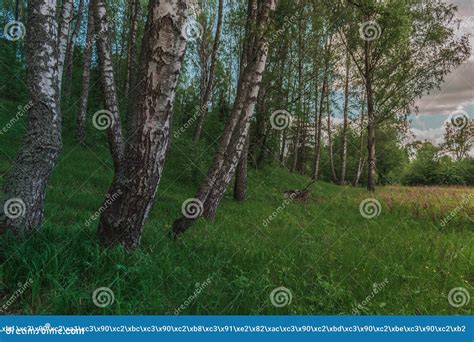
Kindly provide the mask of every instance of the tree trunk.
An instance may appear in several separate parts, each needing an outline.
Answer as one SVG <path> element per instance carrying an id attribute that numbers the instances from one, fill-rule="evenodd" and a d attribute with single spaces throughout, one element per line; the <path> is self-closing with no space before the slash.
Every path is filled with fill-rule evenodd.
<path id="1" fill-rule="evenodd" d="M 64 96 L 67 100 L 70 97 L 72 85 L 73 69 L 73 63 L 75 44 L 76 39 L 81 27 L 83 12 L 83 0 L 80 0 L 78 7 L 77 15 L 75 25 L 68 43 L 66 52 L 65 61 L 65 66 L 66 70 L 64 78 L 65 85 L 64 88 Z"/>
<path id="2" fill-rule="evenodd" d="M 222 29 L 223 13 L 223 0 L 219 0 L 218 14 L 218 18 L 216 30 L 211 54 L 211 60 L 209 70 L 207 73 L 207 78 L 204 84 L 204 89 L 201 89 L 201 101 L 199 109 L 199 113 L 194 134 L 193 140 L 195 143 L 199 141 L 201 134 L 204 122 L 205 116 L 207 113 L 209 100 L 211 92 L 212 92 L 215 75 L 215 68 L 217 61 L 217 51 L 219 47 L 221 33 Z M 206 64 L 202 63 L 201 68 L 207 68 L 207 57 L 204 63 Z"/>
<path id="3" fill-rule="evenodd" d="M 314 125 L 314 130 L 315 152 L 315 157 L 313 160 L 313 172 L 312 179 L 316 179 L 317 169 L 316 171 L 317 165 L 316 166 L 317 161 L 316 155 L 317 153 L 316 146 L 318 138 L 318 126 L 319 128 L 318 121 L 318 104 L 319 83 L 318 85 L 319 79 L 319 63 L 315 62 L 314 70 L 315 94 L 314 102 L 315 104 Z"/>
<path id="4" fill-rule="evenodd" d="M 261 35 L 266 31 L 270 14 L 275 8 L 276 0 L 259 0 L 257 18 L 252 29 L 252 33 L 247 36 L 252 38 L 252 58 L 248 59 L 248 64 L 240 78 L 234 105 L 220 141 L 219 149 L 205 179 L 195 198 L 203 205 L 200 214 L 207 218 L 214 219 L 217 209 L 234 174 L 247 138 L 250 124 L 250 120 L 255 108 L 263 74 L 265 70 L 268 51 L 267 39 Z M 187 230 L 200 215 L 194 216 L 185 215 L 174 222 L 171 234 L 174 238 Z"/>
<path id="5" fill-rule="evenodd" d="M 337 175 L 335 170 L 333 146 L 332 131 L 332 124 L 331 117 L 332 119 L 331 110 L 331 106 L 330 91 L 327 91 L 326 95 L 327 97 L 326 105 L 327 117 L 327 121 L 328 141 L 329 157 L 331 172 L 333 182 L 337 182 Z"/>
<path id="6" fill-rule="evenodd" d="M 142 44 L 137 86 L 132 92 L 131 105 L 134 134 L 130 136 L 126 150 L 126 163 L 121 174 L 116 174 L 107 197 L 116 199 L 111 203 L 104 205 L 105 209 L 100 217 L 98 235 L 103 244 L 110 245 L 123 244 L 128 251 L 136 248 L 140 242 L 144 226 L 153 203 L 162 173 L 164 162 L 170 139 L 170 124 L 178 79 L 186 46 L 186 41 L 182 33 L 186 20 L 187 0 L 181 0 L 172 2 L 152 0 L 149 5 L 148 17 Z"/>
<path id="7" fill-rule="evenodd" d="M 30 100 L 27 121 L 27 129 L 21 145 L 9 175 L 6 179 L 4 191 L 5 198 L 0 207 L 0 234 L 8 229 L 17 235 L 29 234 L 39 229 L 43 218 L 44 202 L 48 181 L 60 151 L 61 143 L 61 126 L 59 102 L 59 85 L 57 45 L 58 29 L 56 18 L 56 0 L 30 0 L 28 4 L 28 30 L 33 33 L 26 36 L 26 54 L 28 69 L 27 77 L 28 83 L 28 96 Z"/>
<path id="8" fill-rule="evenodd" d="M 106 9 L 104 0 L 93 0 L 95 5 L 94 12 L 95 16 L 94 20 L 96 36 L 97 50 L 98 53 L 102 87 L 105 101 L 105 108 L 107 111 L 102 118 L 107 121 L 107 131 L 109 147 L 113 162 L 115 171 L 118 173 L 122 166 L 124 150 L 119 109 L 114 76 L 114 70 L 112 62 L 112 50 L 110 42 L 109 31 Z M 100 115 L 95 119 L 100 120 Z"/>
<path id="9" fill-rule="evenodd" d="M 375 115 L 373 98 L 372 79 L 372 72 L 370 62 L 370 42 L 366 40 L 365 45 L 365 76 L 364 74 L 366 88 L 367 102 L 368 124 L 368 170 L 367 189 L 372 192 L 376 191 L 375 190 L 376 167 L 375 144 Z"/>
<path id="10" fill-rule="evenodd" d="M 126 81 L 125 86 L 125 94 L 130 95 L 130 89 L 134 84 L 133 80 L 136 73 L 137 59 L 137 41 L 138 21 L 138 17 L 140 6 L 139 0 L 131 0 L 129 8 L 130 14 L 130 26 L 127 59 Z"/>
<path id="11" fill-rule="evenodd" d="M 324 100 L 328 91 L 328 66 L 325 67 L 321 96 L 319 106 L 319 114 L 317 124 L 316 134 L 315 151 L 315 155 L 314 170 L 313 179 L 318 181 L 319 175 L 320 161 L 321 151 L 322 129 L 322 123 L 324 107 Z"/>
<path id="12" fill-rule="evenodd" d="M 242 151 L 241 157 L 236 169 L 235 177 L 234 190 L 234 198 L 236 201 L 243 202 L 246 198 L 247 188 L 248 158 L 249 145 L 250 133 L 247 136 L 246 142 Z"/>
<path id="13" fill-rule="evenodd" d="M 94 11 L 93 0 L 90 0 L 88 11 L 88 15 L 87 34 L 86 41 L 83 53 L 83 67 L 82 80 L 81 95 L 79 103 L 79 112 L 77 117 L 76 136 L 77 141 L 83 146 L 85 142 L 85 133 L 87 109 L 89 89 L 90 79 L 90 73 L 92 54 L 92 49 L 94 41 Z"/>
<path id="14" fill-rule="evenodd" d="M 313 176 L 313 180 L 318 180 L 319 176 L 320 166 L 322 131 L 322 123 L 324 108 L 324 100 L 327 96 L 328 92 L 329 65 L 330 55 L 331 49 L 332 39 L 330 39 L 326 45 L 325 50 L 325 55 L 323 83 L 322 88 L 320 101 L 319 106 L 319 114 L 316 133 L 315 152 L 314 171 Z"/>
<path id="15" fill-rule="evenodd" d="M 58 70 L 59 88 L 60 94 L 62 87 L 62 79 L 66 54 L 67 49 L 69 41 L 70 25 L 72 18 L 73 0 L 64 0 L 59 31 L 58 39 L 57 43 L 58 49 Z"/>
<path id="16" fill-rule="evenodd" d="M 299 152 L 300 134 L 300 124 L 301 126 L 300 120 L 301 120 L 300 116 L 298 116 L 296 124 L 296 133 L 294 137 L 293 144 L 293 156 L 292 165 L 290 170 L 292 173 L 296 171 L 297 167 L 297 164 L 299 156 Z"/>
<path id="17" fill-rule="evenodd" d="M 263 84 L 260 90 L 257 102 L 256 128 L 256 132 L 255 145 L 253 149 L 255 164 L 258 168 L 262 167 L 264 163 L 266 155 L 266 148 L 267 136 L 266 123 L 267 125 L 266 116 L 266 109 L 265 105 L 266 95 L 266 90 Z"/>
<path id="18" fill-rule="evenodd" d="M 364 124 L 364 114 L 365 108 L 364 110 L 365 98 L 362 102 L 362 107 L 360 115 L 360 138 L 359 155 L 358 166 L 356 176 L 354 180 L 354 186 L 358 186 L 359 181 L 366 161 L 364 153 L 364 133 L 365 129 Z"/>
<path id="19" fill-rule="evenodd" d="M 346 70 L 344 90 L 344 97 L 343 120 L 342 140 L 341 157 L 340 183 L 343 186 L 346 182 L 347 156 L 348 143 L 347 140 L 348 123 L 349 105 L 349 89 L 350 67 L 350 56 L 348 51 L 346 51 Z"/>

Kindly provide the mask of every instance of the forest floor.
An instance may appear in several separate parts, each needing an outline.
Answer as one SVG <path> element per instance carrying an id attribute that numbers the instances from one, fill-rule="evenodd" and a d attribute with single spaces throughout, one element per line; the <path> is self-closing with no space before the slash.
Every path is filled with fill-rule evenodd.
<path id="1" fill-rule="evenodd" d="M 0 310 L 4 304 L 3 314 L 332 314 L 473 314 L 474 300 L 459 308 L 449 305 L 448 294 L 451 289 L 461 287 L 474 294 L 474 232 L 473 228 L 474 198 L 472 188 L 438 188 L 379 187 L 375 194 L 369 194 L 363 189 L 320 182 L 310 187 L 310 196 L 305 202 L 285 199 L 284 192 L 291 189 L 302 189 L 308 182 L 308 178 L 292 174 L 281 168 L 250 171 L 248 199 L 245 203 L 235 203 L 229 190 L 213 223 L 201 219 L 192 229 L 175 243 L 166 236 L 172 223 L 180 215 L 182 202 L 194 195 L 198 184 L 189 180 L 187 166 L 196 161 L 173 157 L 172 148 L 140 248 L 130 255 L 121 248 L 106 250 L 97 244 L 95 230 L 97 221 L 91 220 L 102 204 L 112 176 L 111 164 L 106 147 L 92 138 L 87 147 L 77 147 L 69 135 L 65 134 L 64 146 L 47 191 L 44 228 L 28 240 L 16 241 L 9 235 L 0 239 Z M 18 145 L 24 125 L 18 122 L 0 137 L 0 175 L 2 184 Z M 97 307 L 92 300 L 93 291 L 104 286 L 113 290 L 114 302 L 104 308 Z M 8 123 L 17 107 L 12 102 L 0 105 L 0 129 Z M 375 198 L 380 205 L 372 219 L 370 208 L 362 216 L 359 204 L 369 198 Z M 272 304 L 271 292 L 282 287 L 287 306 L 279 307 Z"/>

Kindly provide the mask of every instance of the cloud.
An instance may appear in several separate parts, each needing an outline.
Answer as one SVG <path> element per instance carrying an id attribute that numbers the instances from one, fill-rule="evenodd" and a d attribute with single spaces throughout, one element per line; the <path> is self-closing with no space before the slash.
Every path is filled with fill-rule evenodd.
<path id="1" fill-rule="evenodd" d="M 419 113 L 422 115 L 448 114 L 453 111 L 459 109 L 463 109 L 474 103 L 474 59 L 464 64 L 446 77 L 446 81 L 441 85 L 441 89 L 426 95 L 417 101 L 417 105 L 419 108 Z"/>

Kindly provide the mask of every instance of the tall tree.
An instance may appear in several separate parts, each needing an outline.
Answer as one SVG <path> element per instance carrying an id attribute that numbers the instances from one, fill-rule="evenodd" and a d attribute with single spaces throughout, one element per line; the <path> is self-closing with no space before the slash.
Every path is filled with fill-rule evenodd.
<path id="1" fill-rule="evenodd" d="M 246 25 L 245 31 L 246 31 L 241 54 L 240 67 L 240 78 L 242 78 L 246 67 L 252 57 L 253 51 L 252 42 L 254 38 L 254 33 L 252 27 L 255 23 L 258 7 L 257 0 L 249 0 L 248 3 Z M 250 138 L 250 131 L 249 131 L 241 154 L 239 162 L 237 165 L 235 173 L 234 194 L 234 199 L 238 201 L 244 201 L 246 197 L 247 185 L 247 177 L 248 157 Z"/>
<path id="2" fill-rule="evenodd" d="M 108 197 L 120 195 L 112 204 L 106 206 L 100 217 L 98 233 L 101 242 L 110 246 L 120 244 L 129 250 L 138 247 L 149 212 L 152 206 L 162 173 L 165 157 L 170 141 L 170 124 L 178 79 L 187 42 L 183 33 L 186 23 L 188 1 L 184 0 L 171 1 L 151 0 L 149 4 L 148 15 L 141 47 L 140 62 L 136 87 L 132 90 L 129 116 L 132 120 L 129 127 L 130 135 L 126 145 L 126 163 L 121 171 L 116 173 Z"/>
<path id="3" fill-rule="evenodd" d="M 276 0 L 258 0 L 257 5 L 258 10 L 256 22 L 252 25 L 252 32 L 249 36 L 253 37 L 252 56 L 243 72 L 238 85 L 237 93 L 232 110 L 221 138 L 218 151 L 210 168 L 196 196 L 198 203 L 202 204 L 202 215 L 207 218 L 214 218 L 218 207 L 231 180 L 234 175 L 236 167 L 240 159 L 248 134 L 251 118 L 253 114 L 266 64 L 268 53 L 268 45 L 267 32 L 271 14 L 276 6 Z M 171 234 L 175 237 L 188 229 L 198 217 L 186 215 L 174 222 Z"/>
<path id="4" fill-rule="evenodd" d="M 349 46 L 351 57 L 365 83 L 367 107 L 367 136 L 368 164 L 367 187 L 369 191 L 374 191 L 377 177 L 376 166 L 376 127 L 387 121 L 396 121 L 414 109 L 414 100 L 438 86 L 450 71 L 468 58 L 470 54 L 470 47 L 466 36 L 456 37 L 458 21 L 455 17 L 456 7 L 442 2 L 415 2 L 407 4 L 405 0 L 396 0 L 388 2 L 382 2 L 374 0 L 364 0 L 359 2 L 348 0 L 344 17 L 348 25 L 344 26 L 344 40 Z M 359 30 L 352 29 L 359 25 Z"/>
<path id="5" fill-rule="evenodd" d="M 208 44 L 208 39 L 204 36 L 200 43 L 200 63 L 202 79 L 201 82 L 201 89 L 199 113 L 193 138 L 194 142 L 199 141 L 203 126 L 205 117 L 207 113 L 209 100 L 214 85 L 215 73 L 215 69 L 217 62 L 217 52 L 219 47 L 222 28 L 223 16 L 223 0 L 219 0 L 218 9 L 216 30 L 212 46 L 210 57 L 210 64 L 209 66 L 207 46 Z"/>
<path id="6" fill-rule="evenodd" d="M 82 79 L 81 94 L 79 102 L 79 110 L 77 118 L 76 131 L 76 139 L 81 144 L 85 144 L 85 128 L 89 90 L 92 53 L 94 41 L 94 0 L 89 0 L 89 4 L 87 20 L 88 20 L 87 26 L 86 41 L 83 52 L 83 66 Z"/>
<path id="7" fill-rule="evenodd" d="M 458 117 L 458 122 L 455 120 L 451 120 L 454 122 L 449 122 L 446 124 L 444 136 L 444 142 L 441 147 L 446 152 L 453 155 L 456 160 L 459 161 L 467 157 L 469 153 L 474 145 L 474 120 L 468 118 L 467 114 Z"/>
<path id="8" fill-rule="evenodd" d="M 28 70 L 27 74 L 28 94 L 31 105 L 28 112 L 26 132 L 9 175 L 6 179 L 4 192 L 5 199 L 0 209 L 0 232 L 11 230 L 18 235 L 27 234 L 39 229 L 43 218 L 44 202 L 48 181 L 60 151 L 61 143 L 61 125 L 59 101 L 58 42 L 58 27 L 56 19 L 56 0 L 30 0 L 28 4 L 28 28 L 33 34 L 26 35 L 26 53 Z"/>
<path id="9" fill-rule="evenodd" d="M 64 66 L 65 64 L 65 71 L 64 80 L 65 84 L 64 89 L 64 97 L 68 98 L 70 95 L 72 86 L 73 66 L 73 60 L 76 40 L 80 30 L 82 22 L 83 12 L 83 8 L 84 0 L 80 0 L 79 3 L 75 22 L 74 27 L 70 36 L 66 51 Z"/>
<path id="10" fill-rule="evenodd" d="M 313 173 L 313 179 L 318 180 L 320 169 L 321 148 L 322 142 L 322 123 L 324 108 L 325 99 L 328 100 L 329 85 L 330 61 L 331 50 L 332 42 L 332 37 L 328 37 L 325 45 L 324 58 L 324 62 L 323 81 L 320 99 L 319 106 L 319 115 L 317 119 L 316 137 L 315 146 L 315 151 Z"/>
<path id="11" fill-rule="evenodd" d="M 137 45 L 138 23 L 138 18 L 140 7 L 140 0 L 131 0 L 129 4 L 129 31 L 128 48 L 127 59 L 126 80 L 126 84 L 125 93 L 129 94 L 131 86 L 133 86 L 133 78 L 135 77 L 137 61 Z"/>
<path id="12" fill-rule="evenodd" d="M 347 155 L 348 143 L 347 139 L 349 119 L 349 89 L 350 73 L 350 69 L 351 61 L 350 56 L 346 48 L 345 78 L 344 85 L 344 96 L 343 119 L 342 137 L 341 158 L 341 162 L 340 177 L 339 181 L 341 185 L 344 185 L 346 181 L 347 159 Z"/>
<path id="13" fill-rule="evenodd" d="M 106 6 L 104 0 L 90 0 L 94 2 L 94 22 L 96 35 L 97 49 L 99 60 L 100 73 L 106 111 L 104 119 L 107 121 L 107 132 L 109 147 L 115 170 L 118 172 L 123 165 L 124 148 L 120 117 L 119 106 L 118 102 L 112 57 L 112 48 L 110 40 Z M 99 116 L 96 120 L 100 120 Z"/>
<path id="14" fill-rule="evenodd" d="M 59 86 L 59 90 L 61 93 L 62 85 L 62 80 L 65 62 L 67 47 L 68 47 L 70 31 L 71 22 L 72 18 L 73 2 L 72 0 L 63 0 L 63 6 L 61 16 L 61 20 L 59 28 L 59 33 L 57 42 L 58 46 L 58 68 Z"/>

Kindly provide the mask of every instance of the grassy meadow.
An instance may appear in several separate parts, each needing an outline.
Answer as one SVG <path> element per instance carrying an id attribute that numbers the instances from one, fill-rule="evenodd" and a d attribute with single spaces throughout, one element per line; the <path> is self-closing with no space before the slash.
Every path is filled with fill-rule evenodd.
<path id="1" fill-rule="evenodd" d="M 154 207 L 146 225 L 141 247 L 132 255 L 119 248 L 107 250 L 98 245 L 95 236 L 96 221 L 86 225 L 102 204 L 113 174 L 111 162 L 103 135 L 88 127 L 88 147 L 77 147 L 71 133 L 74 121 L 65 122 L 64 146 L 47 191 L 44 226 L 40 233 L 20 242 L 9 236 L 0 238 L 0 306 L 10 300 L 19 287 L 30 281 L 22 293 L 13 299 L 3 314 L 249 314 L 341 315 L 346 314 L 372 314 L 396 315 L 473 314 L 474 302 L 459 308 L 449 305 L 447 297 L 451 288 L 464 287 L 473 294 L 474 278 L 473 188 L 414 188 L 395 186 L 379 187 L 374 195 L 361 188 L 345 187 L 319 182 L 310 187 L 310 197 L 304 201 L 285 201 L 284 192 L 291 189 L 301 189 L 309 182 L 308 178 L 291 174 L 283 168 L 250 170 L 248 200 L 243 203 L 233 202 L 230 188 L 214 222 L 201 221 L 175 243 L 166 236 L 172 223 L 180 214 L 182 202 L 193 195 L 205 169 L 175 141 L 169 155 Z M 21 120 L 0 137 L 0 176 L 3 182 L 19 144 L 24 125 Z M 92 302 L 92 293 L 101 286 L 113 290 L 114 302 L 103 309 Z M 373 218 L 362 217 L 359 206 L 361 202 L 372 196 L 381 204 L 379 215 Z M 270 295 L 279 286 L 289 290 L 292 301 L 282 308 L 271 304 Z M 0 102 L 0 126 L 4 127 L 15 113 L 18 103 Z M 375 295 L 373 289 L 380 283 L 384 284 Z"/>

